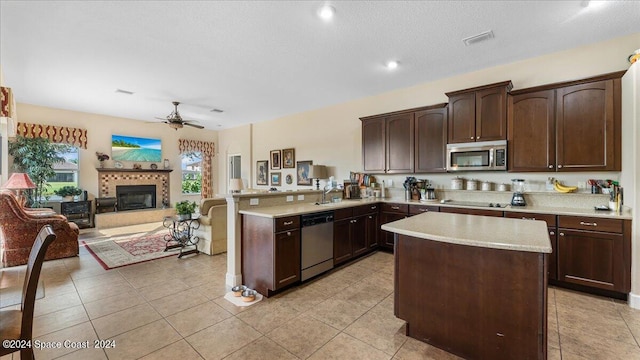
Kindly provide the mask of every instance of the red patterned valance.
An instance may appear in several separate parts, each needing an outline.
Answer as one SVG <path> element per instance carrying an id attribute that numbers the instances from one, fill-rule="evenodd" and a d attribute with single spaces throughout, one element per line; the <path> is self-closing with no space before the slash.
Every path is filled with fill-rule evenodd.
<path id="1" fill-rule="evenodd" d="M 204 141 L 183 139 L 179 139 L 179 149 L 180 153 L 195 152 L 200 152 L 204 155 L 209 156 L 213 156 L 215 149 L 215 142 L 208 142 Z"/>
<path id="2" fill-rule="evenodd" d="M 62 143 L 86 149 L 87 147 L 87 130 L 84 129 L 60 126 L 46 125 L 23 123 L 19 122 L 17 128 L 17 135 L 29 138 L 41 137 L 46 138 L 55 143 Z"/>

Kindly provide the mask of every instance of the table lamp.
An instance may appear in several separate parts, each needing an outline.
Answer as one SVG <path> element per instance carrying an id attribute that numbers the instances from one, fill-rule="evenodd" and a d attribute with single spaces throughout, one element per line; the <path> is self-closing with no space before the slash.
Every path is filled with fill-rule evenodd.
<path id="1" fill-rule="evenodd" d="M 232 193 L 240 193 L 243 188 L 243 182 L 241 178 L 231 178 L 229 184 L 229 189 L 231 192 Z"/>
<path id="2" fill-rule="evenodd" d="M 29 176 L 25 173 L 13 173 L 3 187 L 10 190 L 17 190 L 17 199 L 20 205 L 24 207 L 26 200 L 22 193 L 23 190 L 28 189 L 35 189 L 36 185 L 32 181 Z"/>
<path id="3" fill-rule="evenodd" d="M 326 179 L 328 178 L 326 166 L 322 165 L 311 165 L 309 169 L 309 171 L 308 178 L 312 179 L 316 179 L 316 189 L 319 190 L 319 180 L 322 179 Z"/>

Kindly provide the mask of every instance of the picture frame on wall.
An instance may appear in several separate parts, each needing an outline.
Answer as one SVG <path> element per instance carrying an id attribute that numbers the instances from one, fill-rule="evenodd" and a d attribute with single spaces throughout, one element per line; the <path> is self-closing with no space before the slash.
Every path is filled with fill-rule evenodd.
<path id="1" fill-rule="evenodd" d="M 296 172 L 297 178 L 297 185 L 307 185 L 311 186 L 312 184 L 312 180 L 308 177 L 311 164 L 312 166 L 312 161 L 308 160 L 309 161 L 298 161 L 297 164 L 297 168 Z"/>
<path id="2" fill-rule="evenodd" d="M 272 150 L 270 153 L 271 165 L 271 169 L 273 170 L 277 170 L 281 169 L 281 159 L 282 155 L 281 150 Z"/>
<path id="3" fill-rule="evenodd" d="M 261 160 L 256 162 L 256 184 L 259 185 L 268 185 L 268 174 L 269 170 L 268 165 L 269 160 Z"/>
<path id="4" fill-rule="evenodd" d="M 287 149 L 283 149 L 282 152 L 282 167 L 285 168 L 295 168 L 295 150 L 294 148 L 291 148 Z"/>
<path id="5" fill-rule="evenodd" d="M 281 184 L 281 172 L 272 172 L 271 175 L 271 186 L 280 186 Z"/>

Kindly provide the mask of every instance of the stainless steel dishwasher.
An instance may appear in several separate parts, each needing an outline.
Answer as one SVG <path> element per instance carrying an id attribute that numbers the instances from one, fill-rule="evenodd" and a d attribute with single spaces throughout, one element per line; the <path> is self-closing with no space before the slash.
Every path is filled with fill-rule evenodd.
<path id="1" fill-rule="evenodd" d="M 333 268 L 333 223 L 334 215 L 333 211 L 327 211 L 306 215 L 302 215 L 301 220 L 302 225 L 301 234 L 301 280 L 304 281 Z"/>

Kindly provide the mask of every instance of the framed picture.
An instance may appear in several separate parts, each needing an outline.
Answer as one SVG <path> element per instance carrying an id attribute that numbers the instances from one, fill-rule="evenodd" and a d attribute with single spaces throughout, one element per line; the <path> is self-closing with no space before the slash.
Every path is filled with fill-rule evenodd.
<path id="1" fill-rule="evenodd" d="M 282 167 L 285 168 L 295 168 L 295 152 L 294 148 L 289 148 L 291 149 L 283 149 L 282 152 Z"/>
<path id="2" fill-rule="evenodd" d="M 271 175 L 271 186 L 280 186 L 281 184 L 281 172 L 272 172 Z"/>
<path id="3" fill-rule="evenodd" d="M 312 166 L 312 161 L 298 161 L 297 164 L 297 185 L 312 185 L 312 181 L 308 177 L 311 164 Z"/>
<path id="4" fill-rule="evenodd" d="M 281 169 L 281 159 L 282 153 L 281 155 L 281 150 L 272 150 L 270 153 L 271 164 L 271 168 L 272 170 L 276 170 Z"/>
<path id="5" fill-rule="evenodd" d="M 256 162 L 256 184 L 259 185 L 268 185 L 268 160 L 262 160 Z"/>

